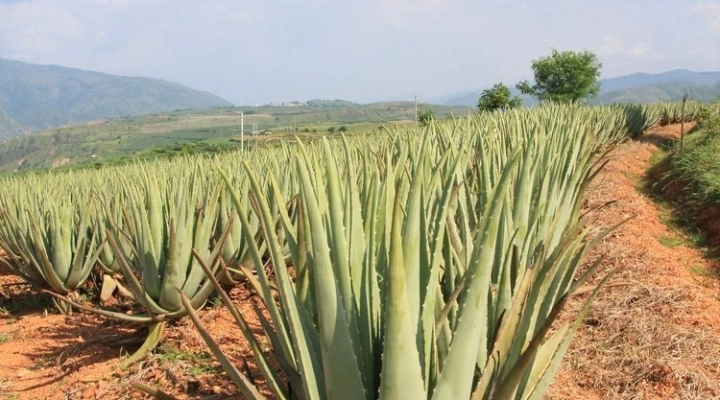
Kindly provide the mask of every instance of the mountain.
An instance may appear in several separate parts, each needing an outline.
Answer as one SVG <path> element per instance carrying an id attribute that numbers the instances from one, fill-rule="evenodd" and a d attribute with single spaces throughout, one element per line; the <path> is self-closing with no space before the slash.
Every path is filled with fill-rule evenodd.
<path id="1" fill-rule="evenodd" d="M 482 90 L 476 90 L 472 91 L 458 92 L 446 95 L 441 96 L 437 96 L 431 97 L 427 99 L 430 103 L 447 105 L 460 106 L 477 106 L 480 94 L 482 93 Z M 511 91 L 515 89 L 512 86 Z"/>
<path id="2" fill-rule="evenodd" d="M 639 73 L 601 80 L 601 90 L 599 94 L 591 103 L 596 104 L 602 104 L 622 102 L 627 103 L 647 103 L 680 100 L 686 91 L 691 99 L 702 101 L 712 101 L 720 99 L 720 72 L 694 72 L 686 70 L 675 70 L 657 74 Z M 482 90 L 467 92 L 461 92 L 439 98 L 441 104 L 454 105 L 476 106 Z M 522 97 L 526 105 L 532 103 L 532 98 Z M 518 94 L 517 90 L 512 85 L 511 90 L 514 94 Z"/>
<path id="3" fill-rule="evenodd" d="M 679 69 L 657 74 L 641 73 L 637 73 L 629 75 L 601 80 L 601 87 L 603 92 L 608 92 L 636 87 L 643 86 L 653 86 L 682 83 L 700 86 L 714 85 L 720 82 L 720 72 L 694 72 L 682 69 Z"/>
<path id="4" fill-rule="evenodd" d="M 230 102 L 212 94 L 192 89 L 180 84 L 157 79 L 119 76 L 52 65 L 38 65 L 4 59 L 0 59 L 0 138 L 63 125 L 105 118 L 161 112 L 183 109 L 200 109 L 231 106 Z"/>
<path id="5" fill-rule="evenodd" d="M 484 89 L 483 90 L 479 90 L 463 92 L 458 93 L 434 99 L 432 101 L 441 104 L 451 106 L 466 106 L 477 107 L 479 99 Z M 507 85 L 510 90 L 512 95 L 521 97 L 524 106 L 534 105 L 538 102 L 530 96 L 524 95 L 514 86 Z"/>
<path id="6" fill-rule="evenodd" d="M 594 104 L 619 103 L 647 103 L 673 101 L 680 101 L 684 94 L 688 93 L 689 99 L 704 102 L 720 101 L 720 82 L 713 85 L 702 85 L 684 82 L 676 82 L 664 84 L 639 86 L 605 92 L 601 92 L 599 96 L 590 102 Z"/>

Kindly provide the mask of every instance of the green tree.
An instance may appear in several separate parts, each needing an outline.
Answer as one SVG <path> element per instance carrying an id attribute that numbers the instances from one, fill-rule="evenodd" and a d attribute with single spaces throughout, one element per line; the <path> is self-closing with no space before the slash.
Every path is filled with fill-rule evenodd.
<path id="1" fill-rule="evenodd" d="M 532 62 L 532 67 L 534 74 L 535 84 L 531 86 L 528 81 L 523 81 L 517 84 L 517 88 L 523 93 L 531 95 L 541 101 L 566 102 L 576 102 L 595 97 L 600 89 L 599 77 L 602 65 L 594 54 L 588 51 L 581 52 L 567 51 L 558 51 L 553 49 L 551 55 L 542 57 Z"/>
<path id="2" fill-rule="evenodd" d="M 426 126 L 434 119 L 434 113 L 432 109 L 428 107 L 418 113 L 418 121 L 419 121 L 421 125 Z"/>
<path id="3" fill-rule="evenodd" d="M 481 111 L 490 111 L 510 109 L 520 107 L 522 104 L 522 99 L 518 96 L 512 96 L 510 89 L 502 83 L 499 83 L 494 85 L 491 89 L 484 90 L 481 95 L 478 102 L 478 109 Z"/>

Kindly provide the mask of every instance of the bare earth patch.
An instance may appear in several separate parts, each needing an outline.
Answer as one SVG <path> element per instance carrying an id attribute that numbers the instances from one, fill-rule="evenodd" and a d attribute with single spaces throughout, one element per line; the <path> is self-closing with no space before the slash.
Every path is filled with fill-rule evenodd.
<path id="1" fill-rule="evenodd" d="M 615 200 L 613 204 L 594 214 L 591 225 L 597 229 L 611 226 L 630 216 L 634 218 L 621 226 L 594 249 L 591 260 L 602 256 L 604 272 L 617 268 L 616 274 L 598 298 L 576 336 L 548 395 L 547 399 L 720 399 L 720 286 L 716 278 L 717 262 L 703 258 L 702 251 L 682 245 L 682 238 L 671 240 L 681 234 L 670 230 L 661 222 L 656 205 L 638 189 L 659 142 L 679 136 L 679 125 L 654 128 L 640 141 L 629 142 L 618 146 L 609 154 L 610 162 L 592 185 L 586 196 L 589 207 Z M 583 299 L 576 299 L 570 305 L 571 312 L 577 312 Z"/>
<path id="2" fill-rule="evenodd" d="M 184 319 L 169 326 L 165 332 L 165 340 L 154 353 L 145 360 L 125 370 L 120 369 L 119 364 L 129 352 L 136 350 L 144 339 L 146 328 L 84 313 L 76 313 L 71 316 L 57 315 L 52 307 L 51 300 L 17 278 L 0 270 L 0 399 L 140 399 L 151 398 L 131 387 L 133 382 L 146 383 L 182 399 L 235 399 L 240 395 L 214 359 L 189 319 Z M 252 357 L 245 341 L 225 307 L 212 306 L 200 314 L 202 320 L 209 328 L 214 338 L 241 371 L 248 371 L 255 376 L 259 375 L 254 366 L 245 362 Z M 252 315 L 251 305 L 253 301 L 248 290 L 240 285 L 230 293 L 246 316 Z M 257 323 L 251 321 L 251 326 L 257 327 Z"/>
<path id="3" fill-rule="evenodd" d="M 703 258 L 701 252 L 667 240 L 678 235 L 662 225 L 655 205 L 638 189 L 659 140 L 675 137 L 679 131 L 678 125 L 654 130 L 642 140 L 618 145 L 609 155 L 610 162 L 593 183 L 586 196 L 588 208 L 613 201 L 617 201 L 592 215 L 591 226 L 598 232 L 628 217 L 635 216 L 597 245 L 588 261 L 604 258 L 600 273 L 618 269 L 608 286 L 599 296 L 576 336 L 547 397 L 553 399 L 720 399 L 720 287 L 714 273 L 719 266 Z M 134 351 L 144 337 L 142 328 L 80 313 L 67 317 L 54 314 L 48 299 L 0 269 L 0 399 L 139 399 L 148 397 L 132 389 L 131 383 L 138 381 L 153 385 L 181 399 L 239 399 L 239 394 L 210 354 L 189 320 L 185 319 L 166 329 L 166 341 L 146 361 L 122 371 L 118 366 L 127 351 Z M 210 331 L 240 368 L 256 376 L 245 341 L 225 307 L 211 307 L 200 314 Z M 230 293 L 246 314 L 251 315 L 251 293 L 241 285 Z M 584 295 L 569 303 L 568 315 L 579 311 Z"/>

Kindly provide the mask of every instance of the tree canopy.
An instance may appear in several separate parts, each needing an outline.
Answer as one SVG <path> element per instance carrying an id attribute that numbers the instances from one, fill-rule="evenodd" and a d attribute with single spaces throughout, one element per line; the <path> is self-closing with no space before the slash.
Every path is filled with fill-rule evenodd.
<path id="1" fill-rule="evenodd" d="M 434 113 L 432 109 L 433 108 L 427 108 L 419 112 L 418 116 L 418 120 L 419 122 L 422 126 L 426 126 L 430 124 L 430 123 L 434 118 Z"/>
<path id="2" fill-rule="evenodd" d="M 535 82 L 533 86 L 527 81 L 523 81 L 517 84 L 517 88 L 523 93 L 535 97 L 541 101 L 566 102 L 576 102 L 595 97 L 600 89 L 599 77 L 602 65 L 598 60 L 594 53 L 587 51 L 580 52 L 568 51 L 558 51 L 553 49 L 551 55 L 542 57 L 532 62 Z"/>
<path id="3" fill-rule="evenodd" d="M 478 109 L 481 111 L 489 111 L 509 109 L 520 107 L 522 104 L 522 99 L 518 96 L 513 96 L 509 88 L 502 83 L 499 83 L 494 85 L 491 89 L 484 90 L 481 95 L 478 102 Z"/>

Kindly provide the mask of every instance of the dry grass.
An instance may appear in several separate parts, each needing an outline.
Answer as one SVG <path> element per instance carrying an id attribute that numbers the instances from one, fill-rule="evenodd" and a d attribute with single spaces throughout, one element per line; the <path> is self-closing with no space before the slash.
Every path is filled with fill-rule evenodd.
<path id="1" fill-rule="evenodd" d="M 597 231 L 610 226 L 628 217 L 634 217 L 598 244 L 589 257 L 589 261 L 603 257 L 602 273 L 616 268 L 618 272 L 597 299 L 575 338 L 547 399 L 720 399 L 720 286 L 717 279 L 702 276 L 717 267 L 711 260 L 702 259 L 702 251 L 683 246 L 669 247 L 662 244 L 662 238 L 675 234 L 660 222 L 655 204 L 636 190 L 649 164 L 656 144 L 630 142 L 616 148 L 610 156 L 611 161 L 587 194 L 587 203 L 590 207 L 613 200 L 618 201 L 594 214 L 591 224 Z M 582 298 L 576 298 L 568 306 L 569 315 L 576 313 L 582 305 Z M 665 131 L 652 134 L 664 136 L 674 133 Z"/>
<path id="2" fill-rule="evenodd" d="M 665 288 L 654 285 L 635 284 L 628 287 L 610 287 L 596 302 L 575 339 L 571 350 L 566 357 L 564 368 L 571 371 L 573 375 L 586 377 L 585 382 L 577 382 L 580 388 L 602 393 L 602 398 L 613 399 L 646 399 L 653 398 L 710 399 L 720 397 L 720 342 L 715 331 L 677 322 L 693 317 L 697 311 L 693 307 L 696 300 L 689 288 Z M 550 398 L 587 398 L 581 392 L 562 396 L 550 396 Z M 620 276 L 615 281 L 627 278 Z"/>

